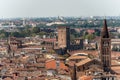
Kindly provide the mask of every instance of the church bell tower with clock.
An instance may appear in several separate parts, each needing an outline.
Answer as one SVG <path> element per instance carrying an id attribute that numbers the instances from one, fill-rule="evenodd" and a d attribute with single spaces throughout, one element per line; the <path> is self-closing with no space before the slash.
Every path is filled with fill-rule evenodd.
<path id="1" fill-rule="evenodd" d="M 101 32 L 101 36 L 100 49 L 100 53 L 101 55 L 100 56 L 102 64 L 103 69 L 105 72 L 109 72 L 111 69 L 111 41 L 108 30 L 107 26 L 107 22 L 105 18 L 104 20 L 104 26 Z"/>

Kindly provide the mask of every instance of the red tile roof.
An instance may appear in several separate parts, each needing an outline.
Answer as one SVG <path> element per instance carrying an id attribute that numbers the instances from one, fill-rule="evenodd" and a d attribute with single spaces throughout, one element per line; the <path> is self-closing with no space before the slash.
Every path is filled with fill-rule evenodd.
<path id="1" fill-rule="evenodd" d="M 46 69 L 57 69 L 56 62 L 56 60 L 52 59 L 51 60 L 47 60 L 45 65 Z M 68 69 L 66 65 L 65 67 L 65 65 L 61 60 L 59 63 L 59 67 L 57 68 L 62 69 Z"/>
<path id="2" fill-rule="evenodd" d="M 46 39 L 42 39 L 42 41 L 51 42 L 56 42 L 56 38 L 44 38 Z"/>

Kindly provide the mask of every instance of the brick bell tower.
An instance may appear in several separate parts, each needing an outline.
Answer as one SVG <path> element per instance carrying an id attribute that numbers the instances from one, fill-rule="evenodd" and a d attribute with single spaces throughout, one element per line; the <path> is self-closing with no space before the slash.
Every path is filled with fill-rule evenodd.
<path id="1" fill-rule="evenodd" d="M 106 72 L 110 72 L 111 68 L 111 41 L 108 30 L 107 26 L 107 22 L 105 18 L 104 20 L 104 26 L 101 32 L 101 40 L 100 45 L 101 43 L 100 48 L 100 52 L 101 56 L 100 56 L 102 64 L 103 70 Z"/>

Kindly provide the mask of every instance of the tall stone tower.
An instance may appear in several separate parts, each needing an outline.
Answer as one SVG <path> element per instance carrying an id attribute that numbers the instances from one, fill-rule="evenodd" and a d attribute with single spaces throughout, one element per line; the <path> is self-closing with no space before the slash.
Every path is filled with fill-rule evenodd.
<path id="1" fill-rule="evenodd" d="M 68 48 L 70 45 L 70 29 L 67 27 L 63 27 L 65 26 L 61 27 L 58 27 L 58 47 L 61 48 Z"/>
<path id="2" fill-rule="evenodd" d="M 109 72 L 111 68 L 111 41 L 108 30 L 107 25 L 106 19 L 104 19 L 104 26 L 101 33 L 101 40 L 100 44 L 101 44 L 100 48 L 100 52 L 101 56 L 100 56 L 102 64 L 103 64 L 103 68 L 105 72 Z"/>

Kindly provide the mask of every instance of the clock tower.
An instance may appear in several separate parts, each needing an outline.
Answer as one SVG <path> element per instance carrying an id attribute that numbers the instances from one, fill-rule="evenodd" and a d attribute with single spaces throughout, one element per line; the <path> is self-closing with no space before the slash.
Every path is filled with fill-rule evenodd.
<path id="1" fill-rule="evenodd" d="M 101 32 L 101 40 L 100 45 L 101 43 L 100 48 L 100 53 L 101 55 L 100 56 L 102 64 L 103 69 L 105 72 L 109 72 L 111 68 L 111 41 L 108 30 L 107 26 L 107 22 L 105 18 L 104 20 L 104 26 Z"/>

